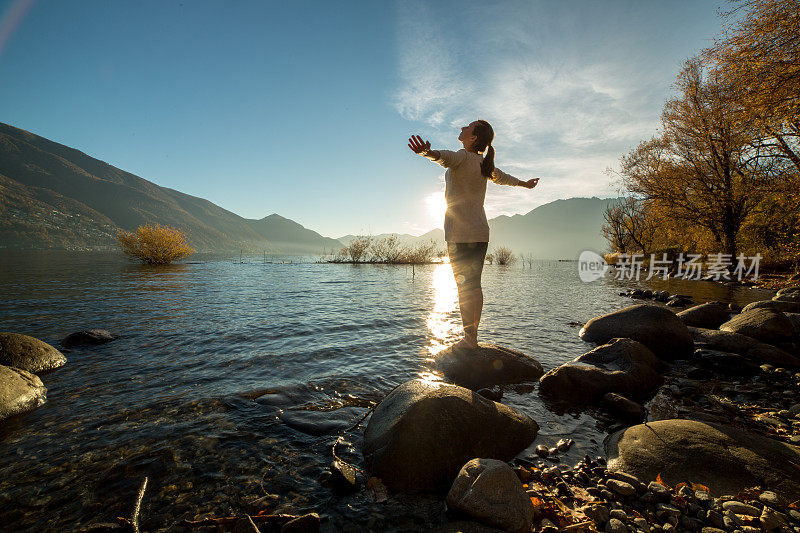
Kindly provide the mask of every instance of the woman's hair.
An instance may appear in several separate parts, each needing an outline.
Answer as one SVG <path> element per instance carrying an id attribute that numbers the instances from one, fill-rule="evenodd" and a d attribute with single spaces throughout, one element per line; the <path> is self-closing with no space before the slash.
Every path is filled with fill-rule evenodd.
<path id="1" fill-rule="evenodd" d="M 477 138 L 473 146 L 477 152 L 482 152 L 486 149 L 486 153 L 481 163 L 481 174 L 487 178 L 491 178 L 494 168 L 494 159 L 495 151 L 491 144 L 494 136 L 493 127 L 486 121 L 481 119 L 477 121 L 472 132 Z"/>

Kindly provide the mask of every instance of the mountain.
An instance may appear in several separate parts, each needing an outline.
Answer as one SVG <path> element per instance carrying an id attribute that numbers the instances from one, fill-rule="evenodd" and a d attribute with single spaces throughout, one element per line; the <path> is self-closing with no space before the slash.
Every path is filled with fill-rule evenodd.
<path id="1" fill-rule="evenodd" d="M 531 254 L 538 259 L 576 259 L 583 250 L 601 252 L 606 249 L 607 243 L 601 234 L 601 227 L 604 221 L 603 213 L 608 205 L 617 201 L 615 198 L 603 199 L 593 197 L 561 199 L 540 206 L 524 215 L 500 216 L 489 220 L 490 234 L 490 251 L 499 246 L 507 246 L 518 254 Z M 382 238 L 392 235 L 397 236 L 402 245 L 411 245 L 432 240 L 444 246 L 444 231 L 438 228 L 419 236 L 404 234 L 381 234 L 374 237 Z M 337 239 L 343 243 L 348 244 L 355 236 L 347 235 Z"/>
<path id="2" fill-rule="evenodd" d="M 255 251 L 306 253 L 341 246 L 338 241 L 320 235 L 278 215 L 271 215 L 260 220 L 245 219 L 206 200 L 163 187 L 89 156 L 82 152 L 0 122 L 0 248 L 52 248 L 86 249 L 114 247 L 118 229 L 130 230 L 141 224 L 152 222 L 180 227 L 187 232 L 191 245 L 199 250 L 238 250 L 242 248 Z"/>

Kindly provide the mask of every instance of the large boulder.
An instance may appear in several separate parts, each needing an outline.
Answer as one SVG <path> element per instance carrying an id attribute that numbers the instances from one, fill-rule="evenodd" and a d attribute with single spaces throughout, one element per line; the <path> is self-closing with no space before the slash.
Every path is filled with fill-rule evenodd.
<path id="1" fill-rule="evenodd" d="M 797 467 L 800 462 L 800 449 L 787 444 L 733 427 L 690 420 L 675 419 L 650 422 L 630 427 L 612 434 L 606 439 L 605 446 L 609 471 L 621 471 L 635 476 L 641 480 L 653 480 L 659 475 L 667 484 L 674 485 L 681 482 L 700 483 L 708 487 L 713 495 L 736 494 L 748 487 L 758 486 L 777 492 L 792 501 L 800 498 L 800 478 Z"/>
<path id="2" fill-rule="evenodd" d="M 0 366 L 0 420 L 32 410 L 46 402 L 46 389 L 40 379 L 35 375 L 22 369 L 5 366 Z"/>
<path id="3" fill-rule="evenodd" d="M 751 337 L 737 333 L 732 332 L 690 327 L 689 329 L 697 348 L 708 348 L 738 354 L 760 363 L 769 363 L 781 366 L 800 366 L 800 360 L 793 355 L 773 345 L 761 342 Z"/>
<path id="4" fill-rule="evenodd" d="M 448 379 L 460 386 L 475 390 L 499 384 L 512 383 L 519 383 L 527 381 L 537 381 L 543 374 L 541 363 L 519 351 L 491 344 L 479 343 L 478 348 L 461 347 L 451 346 L 438 353 L 435 358 L 436 364 Z"/>
<path id="5" fill-rule="evenodd" d="M 744 312 L 755 309 L 764 308 L 773 309 L 777 311 L 786 312 L 800 313 L 800 302 L 795 302 L 776 300 L 763 300 L 759 301 L 753 302 L 745 306 L 741 311 Z"/>
<path id="6" fill-rule="evenodd" d="M 795 333 L 794 326 L 791 320 L 780 311 L 768 308 L 757 308 L 743 312 L 719 326 L 720 331 L 725 331 L 745 335 L 767 343 L 779 343 L 791 340 Z"/>
<path id="7" fill-rule="evenodd" d="M 641 343 L 628 338 L 616 338 L 576 358 L 573 362 L 567 363 L 547 372 L 540 380 L 540 394 L 571 403 L 590 403 L 600 400 L 606 393 L 614 392 L 635 400 L 645 400 L 663 381 L 658 369 L 662 363 L 648 347 Z"/>
<path id="8" fill-rule="evenodd" d="M 446 498 L 449 509 L 457 509 L 485 524 L 510 532 L 519 533 L 528 533 L 531 529 L 534 513 L 534 508 L 518 477 L 508 464 L 500 460 L 475 458 L 466 463 L 459 472 Z"/>
<path id="9" fill-rule="evenodd" d="M 507 461 L 526 448 L 536 437 L 539 427 L 529 416 L 506 405 L 494 402 L 468 389 L 454 385 L 417 379 L 403 383 L 386 396 L 375 409 L 364 432 L 363 452 L 367 469 L 391 490 L 413 490 L 436 491 L 448 489 L 463 465 L 474 457 L 491 458 Z"/>
<path id="10" fill-rule="evenodd" d="M 688 326 L 714 329 L 730 319 L 731 314 L 726 305 L 716 301 L 698 305 L 677 313 L 677 316 Z"/>
<path id="11" fill-rule="evenodd" d="M 38 373 L 58 368 L 66 364 L 66 357 L 58 350 L 52 346 L 35 338 L 22 334 L 5 332 L 0 334 L 0 364 L 19 368 L 34 373 Z"/>
<path id="12" fill-rule="evenodd" d="M 693 351 L 693 342 L 686 325 L 674 312 L 664 307 L 652 304 L 636 304 L 589 320 L 580 331 L 579 335 L 582 340 L 599 344 L 606 343 L 611 339 L 621 337 L 633 339 L 640 342 L 649 348 L 660 358 L 669 360 L 690 358 Z"/>

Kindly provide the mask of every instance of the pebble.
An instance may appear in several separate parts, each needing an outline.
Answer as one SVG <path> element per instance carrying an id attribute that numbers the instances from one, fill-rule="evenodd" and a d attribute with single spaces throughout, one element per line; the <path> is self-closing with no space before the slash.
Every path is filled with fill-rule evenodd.
<path id="1" fill-rule="evenodd" d="M 651 481 L 647 486 L 648 490 L 660 499 L 667 500 L 670 498 L 670 490 L 665 486 L 655 481 Z"/>
<path id="2" fill-rule="evenodd" d="M 561 452 L 565 452 L 568 451 L 573 444 L 574 443 L 573 439 L 572 439 L 566 438 L 568 439 L 562 439 L 557 442 L 556 446 L 557 450 Z"/>
<path id="3" fill-rule="evenodd" d="M 723 507 L 726 511 L 730 511 L 736 514 L 757 517 L 761 515 L 761 510 L 754 506 L 741 502 L 734 500 L 723 502 Z"/>
<path id="4" fill-rule="evenodd" d="M 701 491 L 696 491 L 694 495 L 699 504 L 706 506 L 712 503 L 712 498 L 707 492 Z"/>
<path id="5" fill-rule="evenodd" d="M 634 486 L 629 483 L 615 479 L 609 479 L 606 483 L 606 487 L 612 491 L 623 496 L 631 496 L 636 494 L 636 490 Z"/>
<path id="6" fill-rule="evenodd" d="M 797 512 L 799 511 L 793 509 L 789 509 L 788 512 L 789 517 L 794 521 L 800 523 L 800 512 Z"/>
<path id="7" fill-rule="evenodd" d="M 638 487 L 641 483 L 638 478 L 630 474 L 623 472 L 613 472 L 609 474 L 616 479 L 627 483 L 634 487 Z"/>
<path id="8" fill-rule="evenodd" d="M 649 532 L 650 530 L 649 524 L 648 524 L 647 520 L 641 517 L 637 517 L 633 519 L 633 522 L 637 529 L 645 532 Z"/>
<path id="9" fill-rule="evenodd" d="M 764 529 L 768 531 L 776 528 L 780 526 L 786 526 L 786 520 L 778 513 L 772 510 L 765 506 L 760 516 L 759 521 L 761 525 Z"/>
<path id="10" fill-rule="evenodd" d="M 615 518 L 625 523 L 628 519 L 628 515 L 624 510 L 620 509 L 614 509 L 610 511 L 610 516 L 611 518 Z"/>
<path id="11" fill-rule="evenodd" d="M 657 513 L 659 517 L 669 516 L 670 517 L 677 517 L 681 515 L 681 511 L 675 507 L 671 505 L 661 503 L 657 507 Z"/>
<path id="12" fill-rule="evenodd" d="M 605 531 L 608 533 L 627 533 L 628 529 L 623 522 L 615 518 L 611 518 L 606 525 Z"/>
<path id="13" fill-rule="evenodd" d="M 725 530 L 714 527 L 711 527 L 707 526 L 702 528 L 701 533 L 726 533 Z"/>
<path id="14" fill-rule="evenodd" d="M 599 504 L 589 504 L 580 509 L 581 511 L 598 525 L 605 523 L 610 519 L 610 514 L 609 510 L 606 506 Z"/>
<path id="15" fill-rule="evenodd" d="M 787 502 L 781 497 L 774 492 L 770 491 L 763 491 L 759 496 L 759 501 L 764 504 L 777 509 L 783 509 L 787 506 Z"/>
<path id="16" fill-rule="evenodd" d="M 538 445 L 535 451 L 538 456 L 543 457 L 547 457 L 549 453 L 549 451 L 547 447 L 543 445 Z"/>
<path id="17" fill-rule="evenodd" d="M 800 404 L 795 404 L 788 408 L 788 410 L 793 414 L 796 415 L 800 414 Z"/>

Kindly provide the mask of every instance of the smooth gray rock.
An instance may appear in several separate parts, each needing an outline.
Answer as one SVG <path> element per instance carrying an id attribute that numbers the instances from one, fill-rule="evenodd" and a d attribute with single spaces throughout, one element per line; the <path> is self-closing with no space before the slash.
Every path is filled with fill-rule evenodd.
<path id="1" fill-rule="evenodd" d="M 745 335 L 767 343 L 790 341 L 794 335 L 794 325 L 781 311 L 767 308 L 758 308 L 745 311 L 719 326 L 720 331 L 726 331 Z"/>
<path id="2" fill-rule="evenodd" d="M 40 379 L 35 375 L 22 369 L 0 365 L 0 420 L 32 410 L 45 403 L 47 390 Z"/>
<path id="3" fill-rule="evenodd" d="M 580 331 L 579 335 L 582 340 L 600 344 L 608 342 L 612 338 L 629 338 L 640 342 L 645 345 L 659 357 L 666 360 L 688 358 L 693 350 L 693 342 L 686 325 L 674 312 L 655 304 L 636 304 L 589 320 Z"/>
<path id="4" fill-rule="evenodd" d="M 436 354 L 435 359 L 436 364 L 446 377 L 457 385 L 474 390 L 490 387 L 497 384 L 518 383 L 529 381 L 536 381 L 544 374 L 541 364 L 533 358 L 521 352 L 493 344 L 479 343 L 479 347 L 475 349 L 466 347 L 455 348 L 451 346 Z"/>
<path id="5" fill-rule="evenodd" d="M 614 338 L 570 362 L 547 372 L 540 380 L 540 394 L 560 400 L 575 403 L 588 403 L 598 401 L 607 393 L 612 392 L 619 393 L 627 398 L 644 399 L 664 381 L 657 370 L 662 363 L 644 344 L 628 338 Z"/>
<path id="6" fill-rule="evenodd" d="M 759 508 L 753 506 L 736 500 L 724 501 L 722 505 L 724 510 L 732 512 L 736 514 L 756 517 L 760 516 L 761 512 Z"/>
<path id="7" fill-rule="evenodd" d="M 731 318 L 731 314 L 726 305 L 719 302 L 710 302 L 698 305 L 677 313 L 677 316 L 688 326 L 712 329 L 716 329 L 722 324 Z"/>
<path id="8" fill-rule="evenodd" d="M 605 442 L 609 471 L 621 470 L 635 475 L 640 479 L 654 479 L 659 473 L 666 483 L 672 485 L 689 480 L 708 486 L 713 495 L 736 494 L 745 488 L 758 485 L 786 496 L 793 501 L 800 498 L 800 478 L 793 463 L 800 464 L 800 450 L 793 446 L 730 426 L 680 419 L 655 421 L 627 428 L 610 435 Z"/>
<path id="9" fill-rule="evenodd" d="M 432 491 L 447 490 L 464 464 L 474 457 L 491 458 L 508 461 L 535 440 L 539 427 L 529 416 L 506 405 L 490 401 L 477 393 L 463 387 L 417 379 L 401 384 L 383 399 L 375 409 L 364 432 L 363 453 L 367 469 L 390 489 L 397 490 L 415 489 Z"/>
<path id="10" fill-rule="evenodd" d="M 38 373 L 55 369 L 64 365 L 67 361 L 65 356 L 58 350 L 52 346 L 31 336 L 16 333 L 4 332 L 0 336 L 0 364 L 19 368 L 34 373 Z"/>
<path id="11" fill-rule="evenodd" d="M 466 463 L 459 472 L 446 498 L 446 502 L 449 508 L 459 510 L 485 524 L 515 533 L 528 533 L 532 526 L 534 511 L 532 504 L 516 474 L 507 463 L 499 460 L 474 458 Z"/>
<path id="12" fill-rule="evenodd" d="M 613 492 L 623 496 L 632 496 L 636 494 L 636 488 L 632 485 L 626 482 L 620 480 L 614 479 L 610 479 L 606 481 L 606 487 Z"/>
<path id="13" fill-rule="evenodd" d="M 743 308 L 742 312 L 750 311 L 750 310 L 762 308 L 767 308 L 783 312 L 800 313 L 800 302 L 793 302 L 770 300 L 763 300 L 750 303 Z"/>

